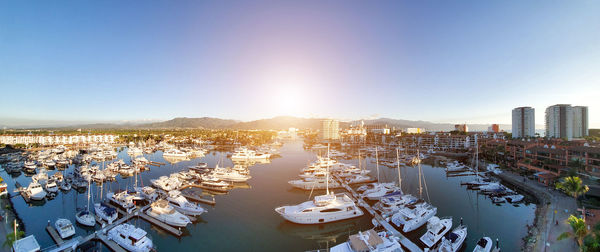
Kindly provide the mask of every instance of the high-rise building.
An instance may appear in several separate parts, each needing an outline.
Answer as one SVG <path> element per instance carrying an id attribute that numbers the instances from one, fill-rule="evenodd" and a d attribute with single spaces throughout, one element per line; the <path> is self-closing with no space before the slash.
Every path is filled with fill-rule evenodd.
<path id="1" fill-rule="evenodd" d="M 462 132 L 468 132 L 468 128 L 467 124 L 456 124 L 455 127 L 455 131 Z"/>
<path id="2" fill-rule="evenodd" d="M 579 138 L 584 137 L 589 135 L 588 122 L 588 107 L 586 106 L 574 106 L 572 109 L 573 114 L 572 119 L 573 117 L 573 137 L 575 138 Z"/>
<path id="3" fill-rule="evenodd" d="M 489 127 L 488 128 L 488 132 L 492 132 L 496 133 L 500 132 L 500 128 L 498 124 L 493 124 Z"/>
<path id="4" fill-rule="evenodd" d="M 531 107 L 519 107 L 512 110 L 512 138 L 535 137 L 535 109 Z"/>
<path id="5" fill-rule="evenodd" d="M 336 140 L 340 138 L 339 127 L 339 121 L 337 120 L 329 119 L 325 119 L 321 121 L 322 123 L 322 131 L 321 133 L 322 139 L 327 140 Z"/>
<path id="6" fill-rule="evenodd" d="M 567 140 L 571 140 L 573 136 L 573 113 L 572 108 L 570 104 L 558 104 L 548 107 L 546 110 L 545 120 L 546 130 L 546 137 L 553 138 L 566 138 Z"/>

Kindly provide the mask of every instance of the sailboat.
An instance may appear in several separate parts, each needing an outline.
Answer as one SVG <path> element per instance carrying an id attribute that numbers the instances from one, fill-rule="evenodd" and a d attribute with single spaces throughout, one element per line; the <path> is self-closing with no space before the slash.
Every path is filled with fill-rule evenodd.
<path id="1" fill-rule="evenodd" d="M 88 209 L 77 212 L 75 217 L 77 222 L 83 225 L 92 227 L 95 226 L 96 221 L 94 215 L 89 211 L 90 199 L 90 194 L 91 188 L 89 184 L 88 186 L 88 193 L 87 198 L 88 202 L 87 203 L 87 208 Z"/>
<path id="2" fill-rule="evenodd" d="M 327 165 L 326 188 L 326 194 L 324 195 L 315 196 L 312 201 L 307 201 L 297 205 L 278 207 L 274 210 L 285 219 L 292 222 L 300 224 L 316 224 L 325 223 L 353 218 L 361 216 L 365 213 L 357 206 L 353 200 L 344 193 L 336 194 L 330 193 L 329 188 L 329 165 Z"/>

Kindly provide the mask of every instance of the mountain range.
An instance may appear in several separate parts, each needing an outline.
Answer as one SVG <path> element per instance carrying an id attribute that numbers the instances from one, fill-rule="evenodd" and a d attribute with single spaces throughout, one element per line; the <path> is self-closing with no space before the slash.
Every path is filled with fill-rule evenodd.
<path id="1" fill-rule="evenodd" d="M 195 118 L 180 117 L 165 121 L 149 122 L 104 123 L 82 124 L 73 123 L 69 125 L 53 126 L 46 125 L 22 127 L 9 127 L 12 128 L 46 128 L 63 129 L 68 128 L 97 129 L 126 129 L 130 128 L 137 129 L 171 129 L 178 128 L 182 129 L 189 128 L 222 129 L 239 129 L 248 130 L 252 129 L 265 130 L 273 129 L 276 130 L 286 130 L 290 128 L 311 129 L 321 129 L 321 118 L 305 118 L 286 116 L 273 117 L 275 118 L 257 120 L 244 122 L 236 120 L 207 117 Z M 340 121 L 340 128 L 347 128 L 351 125 L 356 125 L 362 122 L 366 125 L 386 125 L 397 129 L 412 128 L 422 128 L 432 131 L 449 131 L 454 129 L 454 124 L 450 123 L 436 123 L 425 121 L 419 121 L 385 118 L 351 121 Z M 490 125 L 488 124 L 468 124 L 469 131 L 486 131 Z M 510 125 L 505 124 L 501 124 L 500 129 L 510 131 Z"/>

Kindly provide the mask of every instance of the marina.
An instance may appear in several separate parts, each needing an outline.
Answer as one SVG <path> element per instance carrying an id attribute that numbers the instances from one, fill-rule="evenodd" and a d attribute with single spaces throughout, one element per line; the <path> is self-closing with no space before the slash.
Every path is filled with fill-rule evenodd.
<path id="1" fill-rule="evenodd" d="M 190 238 L 199 235 L 209 238 L 198 241 L 214 248 L 240 249 L 233 244 L 217 242 L 224 237 L 217 234 L 234 234 L 242 236 L 246 246 L 258 248 L 265 245 L 255 239 L 272 239 L 273 243 L 267 247 L 272 250 L 290 243 L 302 250 L 310 250 L 327 248 L 347 239 L 349 235 L 373 228 L 373 220 L 390 234 L 400 238 L 399 242 L 406 251 L 424 251 L 418 238 L 427 230 L 421 228 L 409 233 L 401 232 L 381 215 L 337 174 L 333 179 L 343 187 L 332 190 L 336 193 L 346 192 L 367 213 L 361 217 L 313 226 L 289 223 L 272 211 L 274 207 L 283 203 L 301 202 L 310 196 L 319 193 L 292 188 L 286 181 L 295 178 L 308 161 L 316 159 L 316 153 L 302 149 L 302 142 L 292 141 L 285 144 L 281 149 L 281 157 L 274 159 L 269 163 L 259 163 L 248 166 L 252 177 L 246 186 L 234 185 L 234 189 L 224 194 L 214 194 L 203 191 L 195 181 L 178 188 L 187 199 L 207 207 L 207 212 L 193 219 L 192 223 L 183 229 L 173 227 L 144 214 L 150 205 L 140 206 L 130 214 L 113 204 L 120 217 L 110 225 L 96 215 L 99 224 L 94 229 L 75 224 L 76 236 L 82 239 L 77 244 L 98 241 L 95 245 L 111 250 L 115 244 L 105 238 L 99 230 L 106 230 L 120 223 L 130 223 L 147 231 L 157 249 L 164 247 L 178 247 L 182 250 L 194 245 L 197 240 Z M 461 183 L 471 181 L 476 176 L 447 177 L 444 169 L 423 164 L 423 174 L 430 184 L 429 189 L 432 204 L 439 208 L 440 216 L 453 215 L 456 223 L 462 216 L 471 229 L 464 246 L 469 249 L 474 247 L 480 233 L 499 238 L 503 249 L 518 248 L 527 228 L 517 223 L 532 221 L 535 205 L 525 202 L 520 203 L 496 205 L 476 191 L 465 190 Z M 73 216 L 76 206 L 80 208 L 86 204 L 87 191 L 60 191 L 54 198 L 27 202 L 20 194 L 12 192 L 15 209 L 23 213 L 26 230 L 34 234 L 43 248 L 54 248 L 73 241 L 67 240 L 62 242 L 46 227 L 38 232 L 37 225 L 32 224 L 56 219 L 57 214 L 41 211 L 46 206 L 56 206 L 62 214 L 57 215 L 65 217 Z M 201 160 L 214 167 L 219 163 L 225 167 L 231 167 L 235 164 L 222 158 L 226 153 L 212 152 L 205 156 L 173 163 L 164 162 L 160 151 L 144 155 L 146 159 L 166 164 L 143 172 L 137 182 L 141 185 L 151 184 L 151 179 L 185 170 Z M 418 194 L 416 179 L 415 168 L 402 165 L 403 190 L 414 195 Z M 135 184 L 135 177 L 118 178 L 114 181 L 108 181 L 102 184 L 103 190 L 122 190 Z M 397 181 L 397 172 L 395 168 L 379 166 L 380 181 Z M 339 161 L 367 169 L 372 177 L 378 177 L 375 163 L 359 164 L 356 158 Z M 16 178 L 6 174 L 7 180 L 25 184 L 32 178 L 22 174 Z M 96 202 L 102 192 L 101 188 L 92 183 L 92 202 Z M 134 160 L 126 152 L 126 148 L 120 151 L 116 158 L 129 162 Z M 497 222 L 489 215 L 494 216 L 521 216 L 516 219 L 512 217 L 505 222 Z M 244 229 L 255 230 L 249 233 L 262 234 L 257 236 L 239 233 Z M 440 191 L 455 191 L 448 197 L 440 197 Z M 16 190 L 15 183 L 9 183 L 9 190 Z M 455 194 L 462 196 L 449 203 Z M 74 169 L 73 164 L 64 171 Z M 58 171 L 50 169 L 49 174 Z M 508 231 L 516 228 L 519 232 Z M 466 212 L 473 214 L 458 215 Z M 374 157 L 365 158 L 370 161 Z"/>

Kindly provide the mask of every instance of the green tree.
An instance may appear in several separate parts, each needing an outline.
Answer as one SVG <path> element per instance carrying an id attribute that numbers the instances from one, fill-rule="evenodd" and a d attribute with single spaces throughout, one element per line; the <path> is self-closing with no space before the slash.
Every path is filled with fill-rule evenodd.
<path id="1" fill-rule="evenodd" d="M 8 246 L 11 247 L 15 241 L 24 237 L 25 233 L 24 231 L 18 230 L 16 239 L 15 240 L 15 236 L 14 232 L 10 233 L 6 235 L 6 239 L 3 245 L 4 247 Z"/>
<path id="2" fill-rule="evenodd" d="M 571 216 L 567 220 L 572 229 L 572 232 L 568 232 L 568 231 L 561 234 L 557 237 L 557 241 L 563 240 L 563 239 L 571 237 L 575 239 L 578 245 L 582 248 L 581 250 L 583 251 L 582 245 L 583 245 L 584 238 L 588 235 L 588 230 L 586 227 L 584 220 L 573 215 L 569 215 Z"/>
<path id="3" fill-rule="evenodd" d="M 556 183 L 556 189 L 559 189 L 572 196 L 576 199 L 581 195 L 585 194 L 589 191 L 589 187 L 588 186 L 583 184 L 581 178 L 572 176 L 568 176 L 570 177 L 563 178 L 565 179 L 561 182 Z"/>

